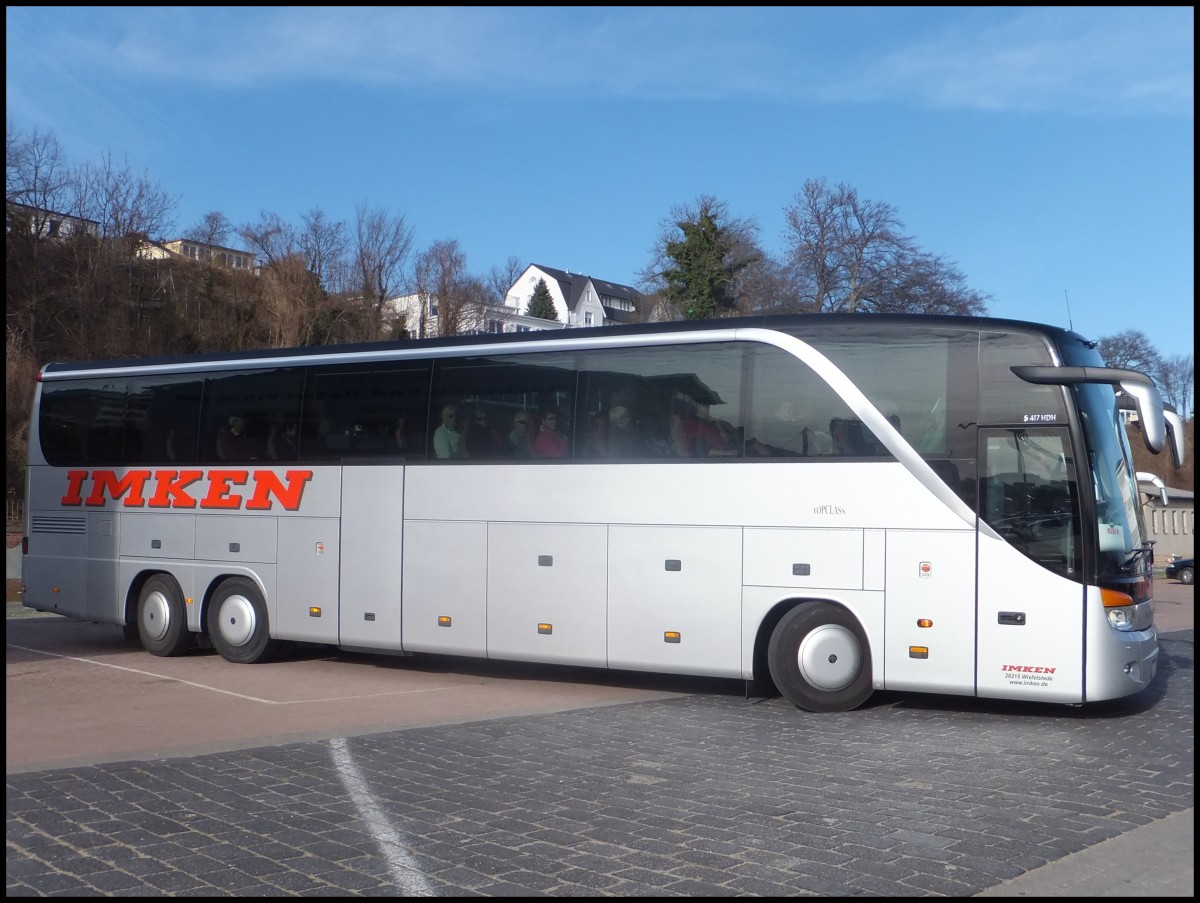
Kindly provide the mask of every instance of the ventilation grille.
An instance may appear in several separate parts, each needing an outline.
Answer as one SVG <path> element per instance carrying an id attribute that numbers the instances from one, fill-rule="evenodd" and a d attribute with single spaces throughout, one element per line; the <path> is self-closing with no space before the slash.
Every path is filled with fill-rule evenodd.
<path id="1" fill-rule="evenodd" d="M 75 534 L 86 535 L 86 518 L 81 516 L 59 516 L 33 515 L 31 519 L 31 532 L 49 534 Z"/>

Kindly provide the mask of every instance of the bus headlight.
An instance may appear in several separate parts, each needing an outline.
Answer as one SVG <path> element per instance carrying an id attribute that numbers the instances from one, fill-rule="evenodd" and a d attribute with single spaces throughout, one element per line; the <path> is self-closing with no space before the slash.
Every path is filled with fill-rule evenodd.
<path id="1" fill-rule="evenodd" d="M 1133 624 L 1133 611 L 1132 607 L 1107 608 L 1107 616 L 1110 626 L 1119 631 L 1130 631 L 1134 629 Z"/>
<path id="2" fill-rule="evenodd" d="M 1107 588 L 1101 588 L 1101 596 L 1109 624 L 1115 630 L 1126 632 L 1134 630 L 1134 608 L 1135 598 L 1127 593 Z"/>

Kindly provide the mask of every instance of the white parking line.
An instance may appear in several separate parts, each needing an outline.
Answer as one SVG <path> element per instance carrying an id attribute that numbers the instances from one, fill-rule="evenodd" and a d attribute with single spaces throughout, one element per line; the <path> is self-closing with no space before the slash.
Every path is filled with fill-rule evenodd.
<path id="1" fill-rule="evenodd" d="M 383 811 L 375 804 L 366 781 L 355 763 L 344 738 L 336 738 L 330 741 L 333 751 L 333 761 L 344 786 L 367 824 L 370 831 L 388 862 L 394 880 L 405 896 L 433 896 L 433 892 L 407 849 L 405 836 L 394 828 Z"/>
<path id="2" fill-rule="evenodd" d="M 227 690 L 154 672 L 147 671 L 82 657 L 64 655 L 7 643 L 5 647 L 35 654 L 104 667 L 133 674 L 153 677 L 244 700 L 269 705 L 277 705 L 282 706 L 398 696 L 434 692 L 455 689 L 451 687 L 434 687 L 411 690 L 401 690 L 378 693 L 346 696 L 311 698 L 284 701 L 267 699 Z"/>

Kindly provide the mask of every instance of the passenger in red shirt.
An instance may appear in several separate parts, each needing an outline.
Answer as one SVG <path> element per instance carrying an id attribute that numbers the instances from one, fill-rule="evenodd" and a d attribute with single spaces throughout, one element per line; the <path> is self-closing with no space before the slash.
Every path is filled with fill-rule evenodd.
<path id="1" fill-rule="evenodd" d="M 709 404 L 699 403 L 691 414 L 673 416 L 671 428 L 673 446 L 677 455 L 683 457 L 700 457 L 730 455 L 734 454 L 733 431 L 723 422 L 712 418 Z"/>
<path id="2" fill-rule="evenodd" d="M 534 456 L 552 458 L 566 458 L 568 454 L 568 447 L 567 438 L 560 428 L 560 414 L 555 410 L 549 409 L 542 414 L 541 426 L 533 444 Z"/>

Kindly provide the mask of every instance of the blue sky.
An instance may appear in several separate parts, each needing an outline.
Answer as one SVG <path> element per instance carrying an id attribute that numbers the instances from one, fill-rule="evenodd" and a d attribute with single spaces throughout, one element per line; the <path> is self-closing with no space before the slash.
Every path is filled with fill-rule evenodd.
<path id="1" fill-rule="evenodd" d="M 783 249 L 784 213 L 809 178 L 849 185 L 865 200 L 889 204 L 918 246 L 957 265 L 973 289 L 990 296 L 989 314 L 1070 325 L 1092 339 L 1138 328 L 1164 356 L 1194 354 L 1194 8 L 631 8 L 627 7 L 151 8 L 10 7 L 6 9 L 6 117 L 16 129 L 53 131 L 74 164 L 113 155 L 178 199 L 178 233 L 216 209 L 240 226 L 270 211 L 295 224 L 313 207 L 350 223 L 360 202 L 406 217 L 419 250 L 440 239 L 456 239 L 479 275 L 511 257 L 633 285 L 670 210 L 706 194 L 724 202 L 732 215 L 757 221 L 764 249 Z"/>

